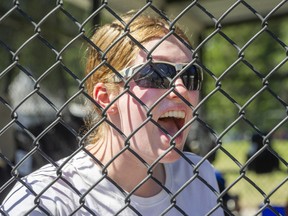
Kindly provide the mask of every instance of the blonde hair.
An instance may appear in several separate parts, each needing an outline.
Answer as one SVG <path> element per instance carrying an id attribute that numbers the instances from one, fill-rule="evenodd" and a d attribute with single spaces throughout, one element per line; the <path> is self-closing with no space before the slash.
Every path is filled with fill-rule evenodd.
<path id="1" fill-rule="evenodd" d="M 116 20 L 97 29 L 91 39 L 94 44 L 89 46 L 87 52 L 86 75 L 90 77 L 86 80 L 86 86 L 88 94 L 93 98 L 93 89 L 95 84 L 100 82 L 105 83 L 108 92 L 112 92 L 119 91 L 119 84 L 113 83 L 109 83 L 110 78 L 115 75 L 111 67 L 118 71 L 128 66 L 133 60 L 141 48 L 138 43 L 142 44 L 157 38 L 162 38 L 169 33 L 169 23 L 165 20 L 163 18 L 146 15 L 141 14 L 131 21 L 134 15 L 133 13 L 129 13 L 121 17 L 123 21 Z M 87 129 L 91 128 L 101 119 L 101 110 L 94 105 L 86 119 L 86 125 Z M 88 143 L 96 143 L 101 136 L 101 130 L 104 130 L 106 123 L 101 123 L 89 136 Z M 173 26 L 174 32 L 187 43 L 190 45 L 189 41 L 183 31 L 176 26 Z M 126 23 L 132 22 L 126 26 L 123 22 Z"/>

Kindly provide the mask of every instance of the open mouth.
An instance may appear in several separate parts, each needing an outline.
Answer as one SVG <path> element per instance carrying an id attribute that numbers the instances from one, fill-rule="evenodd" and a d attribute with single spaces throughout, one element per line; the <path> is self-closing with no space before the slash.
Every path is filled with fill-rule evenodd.
<path id="1" fill-rule="evenodd" d="M 184 126 L 185 122 L 185 112 L 183 111 L 169 111 L 163 114 L 162 114 L 158 120 L 158 122 L 161 126 L 164 129 L 172 136 L 173 136 Z"/>

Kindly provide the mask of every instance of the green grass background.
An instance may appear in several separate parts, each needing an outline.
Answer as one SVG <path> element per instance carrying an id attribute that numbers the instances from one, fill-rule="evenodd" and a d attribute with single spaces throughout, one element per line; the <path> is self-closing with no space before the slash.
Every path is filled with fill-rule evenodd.
<path id="1" fill-rule="evenodd" d="M 252 171 L 246 171 L 244 177 L 240 178 L 241 172 L 240 174 L 241 165 L 244 165 L 246 160 L 245 156 L 249 148 L 249 143 L 245 141 L 234 141 L 227 143 L 223 143 L 223 148 L 226 150 L 241 163 L 240 167 L 228 156 L 222 151 L 217 151 L 216 159 L 213 163 L 216 169 L 222 172 L 226 181 L 226 187 L 233 186 L 229 189 L 229 193 L 239 195 L 241 208 L 258 208 L 264 201 L 268 195 L 271 205 L 282 206 L 288 205 L 288 168 L 284 163 L 280 162 L 280 169 L 266 174 L 258 174 Z M 287 165 L 288 159 L 288 141 L 274 140 L 273 145 L 273 149 L 285 160 Z M 253 184 L 257 185 L 262 191 L 256 189 Z M 275 191 L 274 191 L 280 184 L 281 186 Z"/>

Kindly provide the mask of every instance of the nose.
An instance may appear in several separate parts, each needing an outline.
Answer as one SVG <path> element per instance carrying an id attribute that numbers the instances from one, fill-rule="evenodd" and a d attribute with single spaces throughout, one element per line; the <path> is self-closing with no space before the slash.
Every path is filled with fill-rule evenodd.
<path id="1" fill-rule="evenodd" d="M 188 99 L 189 92 L 185 86 L 181 78 L 179 78 L 175 80 L 174 84 L 175 86 L 174 91 L 171 91 L 169 95 L 169 97 L 174 99 L 177 98 L 181 100 L 177 94 L 176 95 L 175 91 L 186 99 Z"/>

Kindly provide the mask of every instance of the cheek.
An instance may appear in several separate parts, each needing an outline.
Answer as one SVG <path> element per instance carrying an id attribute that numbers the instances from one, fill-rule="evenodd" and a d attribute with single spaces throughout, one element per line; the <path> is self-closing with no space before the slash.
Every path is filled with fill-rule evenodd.
<path id="1" fill-rule="evenodd" d="M 142 106 L 141 104 L 142 101 L 148 108 L 151 107 L 165 92 L 165 90 L 156 89 L 148 88 L 141 88 L 136 85 L 131 88 L 131 92 L 133 92 L 133 93 L 141 102 L 134 102 L 137 103 L 141 106 Z M 135 100 L 137 100 L 136 98 Z M 143 108 L 144 110 L 144 107 Z"/>
<path id="2" fill-rule="evenodd" d="M 136 97 L 129 95 L 128 93 L 124 95 L 118 100 L 118 102 L 120 119 L 121 123 L 124 128 L 130 128 L 130 130 L 131 130 L 138 127 L 140 123 L 141 123 L 145 120 L 147 115 L 145 114 L 147 113 L 145 109 L 141 103 L 142 100 L 144 104 L 146 102 L 141 98 L 140 98 L 135 94 L 139 99 L 135 98 Z"/>
<path id="3" fill-rule="evenodd" d="M 192 91 L 190 92 L 189 93 L 189 102 L 194 106 L 192 107 L 196 107 L 198 105 L 199 101 L 199 91 Z"/>

